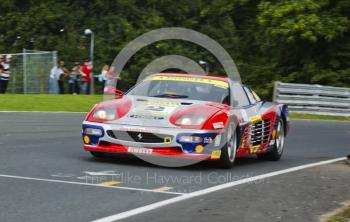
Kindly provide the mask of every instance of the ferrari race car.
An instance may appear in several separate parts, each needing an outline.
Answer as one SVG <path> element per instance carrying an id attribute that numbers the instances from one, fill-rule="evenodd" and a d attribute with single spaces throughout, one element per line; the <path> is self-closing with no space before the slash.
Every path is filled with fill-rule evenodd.
<path id="1" fill-rule="evenodd" d="M 255 154 L 259 158 L 269 160 L 279 160 L 283 152 L 285 138 L 289 128 L 288 109 L 286 105 L 262 101 L 254 91 L 238 82 L 233 81 L 227 77 L 169 73 L 161 73 L 149 76 L 135 86 L 124 95 L 96 104 L 87 115 L 83 123 L 82 130 L 84 149 L 96 157 L 104 157 L 106 153 L 133 154 L 144 156 L 177 158 L 181 159 L 218 160 L 223 167 L 228 168 L 232 166 L 236 158 Z"/>

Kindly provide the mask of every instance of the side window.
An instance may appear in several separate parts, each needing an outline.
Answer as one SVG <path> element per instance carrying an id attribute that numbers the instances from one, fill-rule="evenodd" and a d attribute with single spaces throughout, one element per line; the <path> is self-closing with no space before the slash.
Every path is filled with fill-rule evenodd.
<path id="1" fill-rule="evenodd" d="M 258 102 L 252 93 L 250 89 L 247 88 L 249 87 L 244 86 L 244 89 L 248 97 L 250 102 L 252 103 L 250 104 L 254 104 Z"/>
<path id="2" fill-rule="evenodd" d="M 232 105 L 233 107 L 238 106 L 246 106 L 250 105 L 249 101 L 245 92 L 243 89 L 241 84 L 237 83 L 233 83 L 232 86 L 231 92 L 232 96 Z"/>
<path id="3" fill-rule="evenodd" d="M 259 102 L 261 101 L 261 99 L 254 90 L 253 92 L 252 90 L 252 93 L 255 99 Z"/>

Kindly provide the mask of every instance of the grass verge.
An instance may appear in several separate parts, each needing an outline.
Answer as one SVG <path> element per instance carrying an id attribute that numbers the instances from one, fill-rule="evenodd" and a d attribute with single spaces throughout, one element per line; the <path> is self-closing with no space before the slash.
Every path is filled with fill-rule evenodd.
<path id="1" fill-rule="evenodd" d="M 338 213 L 334 215 L 329 218 L 328 222 L 349 222 L 350 220 L 350 205 L 348 206 Z"/>
<path id="2" fill-rule="evenodd" d="M 79 112 L 86 112 L 90 110 L 94 104 L 99 103 L 103 99 L 102 95 L 50 95 L 38 94 L 32 95 L 4 94 L 0 96 L 0 111 L 56 111 Z"/>
<path id="3" fill-rule="evenodd" d="M 325 120 L 331 120 L 346 121 L 350 121 L 350 116 L 340 116 L 322 115 L 308 114 L 290 113 L 289 116 L 290 118 L 295 119 L 308 119 Z"/>

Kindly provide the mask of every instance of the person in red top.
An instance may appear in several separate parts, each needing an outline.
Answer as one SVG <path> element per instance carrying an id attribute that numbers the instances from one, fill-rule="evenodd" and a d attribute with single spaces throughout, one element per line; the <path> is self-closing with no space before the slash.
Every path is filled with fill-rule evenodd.
<path id="1" fill-rule="evenodd" d="M 91 75 L 93 67 L 89 59 L 85 59 L 84 62 L 84 63 L 81 67 L 80 72 L 83 78 L 82 79 L 82 85 L 83 93 L 88 94 L 90 94 L 91 80 Z"/>

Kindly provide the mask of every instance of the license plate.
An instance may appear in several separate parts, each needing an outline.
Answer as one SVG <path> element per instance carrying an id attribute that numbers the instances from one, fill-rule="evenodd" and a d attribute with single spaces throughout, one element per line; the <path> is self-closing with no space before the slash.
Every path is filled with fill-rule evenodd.
<path id="1" fill-rule="evenodd" d="M 141 154 L 152 154 L 153 150 L 149 148 L 145 148 L 133 147 L 128 147 L 128 152 L 132 153 Z"/>

